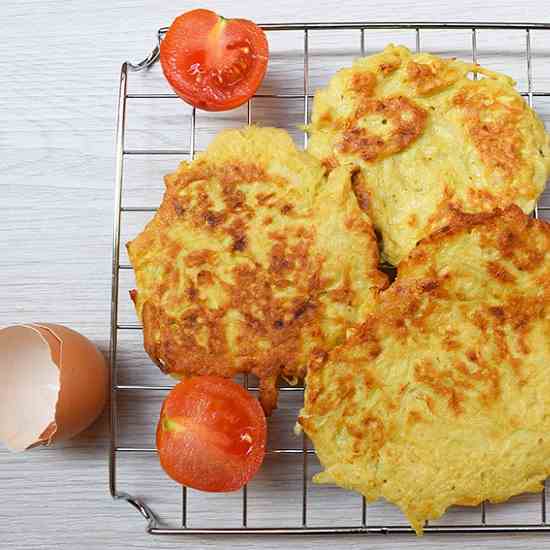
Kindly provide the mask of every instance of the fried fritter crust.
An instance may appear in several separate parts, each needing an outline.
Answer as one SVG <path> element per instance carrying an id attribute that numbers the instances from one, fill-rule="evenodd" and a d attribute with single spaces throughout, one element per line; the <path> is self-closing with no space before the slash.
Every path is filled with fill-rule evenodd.
<path id="1" fill-rule="evenodd" d="M 455 214 L 452 223 L 423 240 L 398 269 L 397 280 L 381 295 L 378 307 L 348 342 L 330 352 L 315 355 L 308 369 L 305 405 L 298 420 L 314 444 L 324 470 L 314 481 L 335 484 L 361 493 L 370 501 L 382 497 L 399 506 L 420 535 L 425 520 L 438 519 L 450 505 L 476 505 L 483 501 L 501 502 L 519 493 L 540 491 L 550 471 L 550 224 L 529 218 L 516 205 L 491 214 Z"/>
<path id="2" fill-rule="evenodd" d="M 183 162 L 177 171 L 165 178 L 166 192 L 158 212 L 142 233 L 127 246 L 139 289 L 134 295 L 136 310 L 143 323 L 145 350 L 163 371 L 174 375 L 215 374 L 230 377 L 242 372 L 254 373 L 260 380 L 261 401 L 267 414 L 276 406 L 278 376 L 292 379 L 304 377 L 307 358 L 313 350 L 328 349 L 343 342 L 346 335 L 371 308 L 375 296 L 387 281 L 377 268 L 379 258 L 375 236 L 369 218 L 359 207 L 351 186 L 351 174 L 347 167 L 333 173 L 328 181 L 318 160 L 297 149 L 286 131 L 255 127 L 222 132 L 193 163 Z"/>
<path id="3" fill-rule="evenodd" d="M 330 170 L 342 164 L 353 164 L 362 167 L 362 177 L 357 187 L 364 198 L 363 202 L 382 238 L 384 258 L 395 265 L 409 253 L 420 239 L 449 223 L 454 208 L 470 213 L 486 212 L 516 204 L 529 214 L 543 189 L 550 172 L 550 140 L 539 118 L 516 91 L 512 79 L 473 64 L 423 53 L 413 54 L 406 48 L 390 45 L 382 53 L 357 60 L 351 68 L 341 70 L 331 80 L 327 88 L 317 92 L 314 102 L 308 149 Z M 472 81 L 472 73 L 480 78 Z"/>

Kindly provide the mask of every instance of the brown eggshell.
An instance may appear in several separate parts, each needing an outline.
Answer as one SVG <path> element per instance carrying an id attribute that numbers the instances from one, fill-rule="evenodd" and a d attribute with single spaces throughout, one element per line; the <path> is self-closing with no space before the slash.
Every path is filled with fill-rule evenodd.
<path id="1" fill-rule="evenodd" d="M 59 393 L 59 369 L 53 360 L 48 343 L 35 328 L 19 325 L 0 329 L 0 439 L 11 451 L 22 451 L 42 441 L 47 441 L 55 427 L 55 414 Z"/>
<path id="2" fill-rule="evenodd" d="M 88 339 L 67 327 L 55 324 L 38 323 L 33 325 L 17 325 L 0 330 L 0 438 L 12 451 L 20 451 L 44 444 L 69 439 L 89 426 L 100 414 L 106 404 L 108 381 L 108 372 L 104 357 Z"/>
<path id="3" fill-rule="evenodd" d="M 108 369 L 104 358 L 95 345 L 82 335 L 73 330 L 61 325 L 46 323 L 39 323 L 31 325 L 39 331 L 49 344 L 53 360 L 60 368 L 60 388 L 55 417 L 56 429 L 52 437 L 52 441 L 60 441 L 69 439 L 82 431 L 95 421 L 104 409 L 107 397 L 108 379 Z"/>

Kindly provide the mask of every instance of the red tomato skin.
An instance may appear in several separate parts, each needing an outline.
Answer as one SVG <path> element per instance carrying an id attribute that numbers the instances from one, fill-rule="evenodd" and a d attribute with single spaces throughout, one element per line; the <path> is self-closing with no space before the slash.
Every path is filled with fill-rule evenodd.
<path id="1" fill-rule="evenodd" d="M 263 30 L 252 22 L 244 19 L 225 19 L 210 10 L 198 9 L 183 14 L 175 19 L 160 45 L 160 60 L 165 77 L 178 96 L 191 105 L 206 111 L 223 111 L 233 109 L 247 102 L 259 87 L 265 75 L 269 54 L 267 39 Z M 247 71 L 246 76 L 232 85 L 223 86 L 221 79 L 223 75 L 233 75 L 243 69 L 243 63 Z M 210 67 L 208 60 L 215 57 L 222 68 Z M 204 67 L 204 79 L 200 82 L 196 81 L 201 67 Z M 238 51 L 248 49 L 250 53 L 238 56 Z M 222 67 L 231 59 L 235 61 L 232 66 Z"/>
<path id="2" fill-rule="evenodd" d="M 180 484 L 199 490 L 210 492 L 226 492 L 238 490 L 256 474 L 264 459 L 267 435 L 266 418 L 258 401 L 241 386 L 230 380 L 215 376 L 202 376 L 183 379 L 173 388 L 163 403 L 156 434 L 156 442 L 161 465 L 168 475 Z M 245 434 L 246 440 L 235 436 L 241 433 Z"/>

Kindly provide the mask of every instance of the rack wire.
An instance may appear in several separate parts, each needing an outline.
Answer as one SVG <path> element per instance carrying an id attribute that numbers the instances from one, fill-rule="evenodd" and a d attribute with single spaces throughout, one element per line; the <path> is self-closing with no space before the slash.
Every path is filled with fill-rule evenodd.
<path id="1" fill-rule="evenodd" d="M 277 448 L 267 451 L 272 454 L 302 455 L 301 525 L 297 527 L 249 527 L 248 522 L 248 494 L 246 485 L 242 492 L 242 515 L 240 527 L 188 527 L 188 518 L 191 511 L 188 501 L 187 489 L 183 486 L 181 498 L 181 527 L 166 527 L 162 525 L 151 508 L 142 500 L 120 490 L 117 485 L 117 456 L 126 453 L 156 453 L 156 448 L 120 446 L 118 440 L 117 397 L 120 392 L 140 391 L 165 393 L 172 388 L 166 385 L 118 384 L 117 373 L 117 350 L 118 336 L 121 331 L 141 331 L 140 324 L 119 323 L 119 295 L 120 273 L 132 269 L 129 264 L 120 263 L 121 219 L 124 212 L 155 212 L 156 206 L 124 206 L 122 200 L 124 163 L 127 157 L 139 155 L 173 155 L 194 157 L 196 150 L 196 109 L 192 108 L 188 149 L 129 149 L 125 147 L 125 137 L 128 99 L 160 99 L 177 97 L 172 93 L 128 93 L 128 73 L 150 68 L 158 61 L 160 43 L 168 28 L 158 29 L 158 43 L 147 58 L 136 64 L 125 62 L 121 66 L 116 129 L 116 163 L 114 213 L 111 310 L 110 355 L 111 383 L 109 481 L 112 498 L 124 500 L 136 508 L 147 522 L 146 530 L 149 534 L 164 535 L 257 534 L 387 534 L 414 533 L 409 526 L 390 524 L 373 524 L 368 521 L 368 507 L 364 498 L 356 521 L 347 526 L 311 526 L 308 522 L 308 456 L 315 453 L 308 446 L 304 435 L 300 446 L 295 448 Z M 256 94 L 247 104 L 247 124 L 253 121 L 253 102 L 257 99 L 293 99 L 303 101 L 303 123 L 308 124 L 309 103 L 313 96 L 310 92 L 309 41 L 311 34 L 320 30 L 357 30 L 361 55 L 365 54 L 366 37 L 369 31 L 376 30 L 407 29 L 415 32 L 416 51 L 421 51 L 421 31 L 430 29 L 439 30 L 461 29 L 471 31 L 471 58 L 475 64 L 478 58 L 477 35 L 479 30 L 515 30 L 524 31 L 527 87 L 521 94 L 532 107 L 536 97 L 550 97 L 550 91 L 537 90 L 533 81 L 531 31 L 550 31 L 550 23 L 418 22 L 386 22 L 380 23 L 358 22 L 336 23 L 288 23 L 259 25 L 267 32 L 299 31 L 303 33 L 303 93 Z M 550 532 L 550 525 L 547 521 L 546 487 L 540 495 L 540 522 L 521 524 L 494 524 L 487 522 L 485 502 L 481 505 L 479 521 L 461 525 L 426 525 L 425 533 L 495 533 Z M 550 206 L 537 205 L 533 215 L 538 218 L 540 212 L 550 211 Z M 282 387 L 282 392 L 303 392 L 303 387 Z M 243 383 L 248 389 L 258 391 L 257 387 L 250 386 L 246 375 Z M 304 132 L 303 143 L 307 147 L 307 133 Z"/>

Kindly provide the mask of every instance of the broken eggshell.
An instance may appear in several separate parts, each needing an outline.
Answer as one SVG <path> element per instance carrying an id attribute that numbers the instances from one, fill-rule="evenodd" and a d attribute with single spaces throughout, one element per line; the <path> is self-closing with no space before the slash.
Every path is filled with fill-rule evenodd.
<path id="1" fill-rule="evenodd" d="M 79 333 L 61 325 L 44 323 L 12 326 L 0 330 L 0 438 L 11 451 L 22 451 L 38 445 L 48 445 L 53 442 L 69 439 L 88 427 L 99 415 L 105 406 L 107 395 L 108 372 L 104 357 L 90 341 Z"/>

